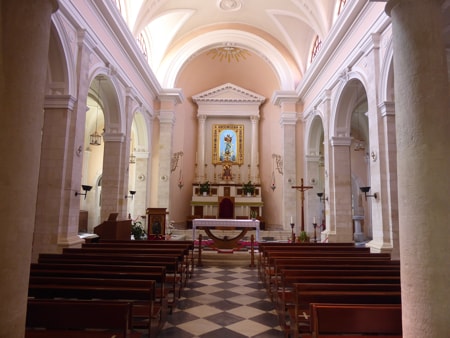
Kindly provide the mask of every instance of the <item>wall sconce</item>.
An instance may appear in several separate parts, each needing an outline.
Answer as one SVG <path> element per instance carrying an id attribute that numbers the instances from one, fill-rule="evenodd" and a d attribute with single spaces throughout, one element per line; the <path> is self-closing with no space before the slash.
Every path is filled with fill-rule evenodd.
<path id="1" fill-rule="evenodd" d="M 83 189 L 84 193 L 79 192 L 75 192 L 75 196 L 82 195 L 86 196 L 83 198 L 86 199 L 87 192 L 89 192 L 92 188 L 92 186 L 86 185 L 82 185 L 82 191 Z"/>
<path id="2" fill-rule="evenodd" d="M 134 153 L 131 153 L 129 160 L 130 165 L 131 164 L 135 164 L 136 162 L 136 155 L 135 157 Z"/>
<path id="3" fill-rule="evenodd" d="M 129 193 L 130 191 L 130 195 L 125 196 L 125 199 L 129 198 L 133 199 L 135 194 L 136 194 L 136 191 L 130 190 Z"/>
<path id="4" fill-rule="evenodd" d="M 376 200 L 378 196 L 377 193 L 375 193 L 372 195 L 370 195 L 366 194 L 370 191 L 371 187 L 369 186 L 365 187 L 360 187 L 360 190 L 364 193 L 366 201 L 367 201 L 367 197 L 374 197 Z"/>
<path id="5" fill-rule="evenodd" d="M 318 194 L 317 192 L 317 196 L 319 197 L 320 202 L 328 201 L 328 197 L 325 197 L 323 192 L 319 192 Z"/>
<path id="6" fill-rule="evenodd" d="M 371 157 L 374 162 L 377 160 L 377 155 L 375 151 L 372 151 L 371 153 Z"/>

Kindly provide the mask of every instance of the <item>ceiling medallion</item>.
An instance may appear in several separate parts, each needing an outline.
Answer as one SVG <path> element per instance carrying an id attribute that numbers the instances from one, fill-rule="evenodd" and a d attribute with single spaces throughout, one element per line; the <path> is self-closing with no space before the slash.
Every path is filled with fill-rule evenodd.
<path id="1" fill-rule="evenodd" d="M 242 5 L 241 0 L 218 0 L 217 3 L 218 7 L 222 10 L 227 11 L 236 11 L 240 9 Z"/>
<path id="2" fill-rule="evenodd" d="M 213 60 L 217 57 L 219 61 L 227 60 L 229 62 L 234 61 L 232 60 L 239 62 L 241 58 L 245 61 L 246 57 L 251 55 L 248 50 L 237 47 L 227 45 L 223 47 L 218 47 L 211 50 L 206 53 L 206 55 L 210 55 Z"/>

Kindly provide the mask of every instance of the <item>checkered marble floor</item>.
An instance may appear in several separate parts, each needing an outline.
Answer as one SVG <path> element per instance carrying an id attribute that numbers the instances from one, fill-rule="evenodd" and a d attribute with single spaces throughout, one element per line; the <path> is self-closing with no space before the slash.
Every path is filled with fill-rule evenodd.
<path id="1" fill-rule="evenodd" d="M 272 304 L 258 279 L 256 268 L 236 267 L 196 267 L 194 275 L 189 281 L 185 289 L 177 307 L 169 317 L 167 323 L 158 337 L 195 338 L 242 338 L 246 337 L 263 338 L 285 337 L 278 323 L 277 316 Z"/>

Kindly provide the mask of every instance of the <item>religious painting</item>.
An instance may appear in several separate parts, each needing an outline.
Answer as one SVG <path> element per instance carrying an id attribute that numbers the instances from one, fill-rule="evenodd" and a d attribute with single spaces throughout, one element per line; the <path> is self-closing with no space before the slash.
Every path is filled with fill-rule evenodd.
<path id="1" fill-rule="evenodd" d="M 218 124 L 213 126 L 213 144 L 212 153 L 213 164 L 217 164 L 242 165 L 244 160 L 243 146 L 244 140 L 244 125 L 228 124 Z"/>

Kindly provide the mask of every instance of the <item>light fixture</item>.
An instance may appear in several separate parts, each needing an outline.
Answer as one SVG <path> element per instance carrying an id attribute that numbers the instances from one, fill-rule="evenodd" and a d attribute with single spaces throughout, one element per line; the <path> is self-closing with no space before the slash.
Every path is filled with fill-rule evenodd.
<path id="1" fill-rule="evenodd" d="M 234 46 L 232 43 L 228 43 L 224 46 L 215 48 L 207 52 L 206 55 L 212 55 L 212 59 L 218 58 L 220 60 L 218 61 L 226 60 L 229 62 L 234 61 L 232 60 L 239 62 L 241 58 L 242 59 L 246 60 L 246 57 L 251 55 L 248 50 Z"/>
<path id="2" fill-rule="evenodd" d="M 136 191 L 131 190 L 129 191 L 130 195 L 125 196 L 125 199 L 129 198 L 133 199 L 135 194 L 136 194 Z"/>
<path id="3" fill-rule="evenodd" d="M 367 199 L 367 197 L 374 197 L 376 200 L 378 196 L 377 193 L 372 194 L 374 195 L 370 195 L 366 194 L 370 191 L 371 187 L 369 186 L 365 186 L 367 187 L 360 187 L 360 190 L 364 193 L 366 201 Z"/>
<path id="4" fill-rule="evenodd" d="M 83 189 L 84 193 L 79 192 L 75 192 L 75 196 L 82 195 L 86 196 L 83 198 L 86 199 L 87 193 L 88 192 L 92 189 L 92 186 L 88 185 L 82 185 L 82 191 Z"/>
<path id="5" fill-rule="evenodd" d="M 317 193 L 318 198 L 319 197 L 320 202 L 322 202 L 326 200 L 327 202 L 328 198 L 329 197 L 325 197 L 323 192 L 318 192 L 320 193 Z"/>
<path id="6" fill-rule="evenodd" d="M 131 164 L 135 164 L 136 162 L 136 155 L 135 157 L 134 153 L 131 153 L 129 160 L 130 165 Z"/>
<path id="7" fill-rule="evenodd" d="M 90 145 L 94 145 L 98 146 L 101 145 L 101 139 L 102 135 L 97 132 L 98 122 L 98 118 L 99 102 L 97 101 L 96 108 L 96 118 L 95 131 L 90 136 Z M 99 76 L 98 81 L 97 95 L 97 99 L 98 101 L 100 98 L 100 78 Z"/>

